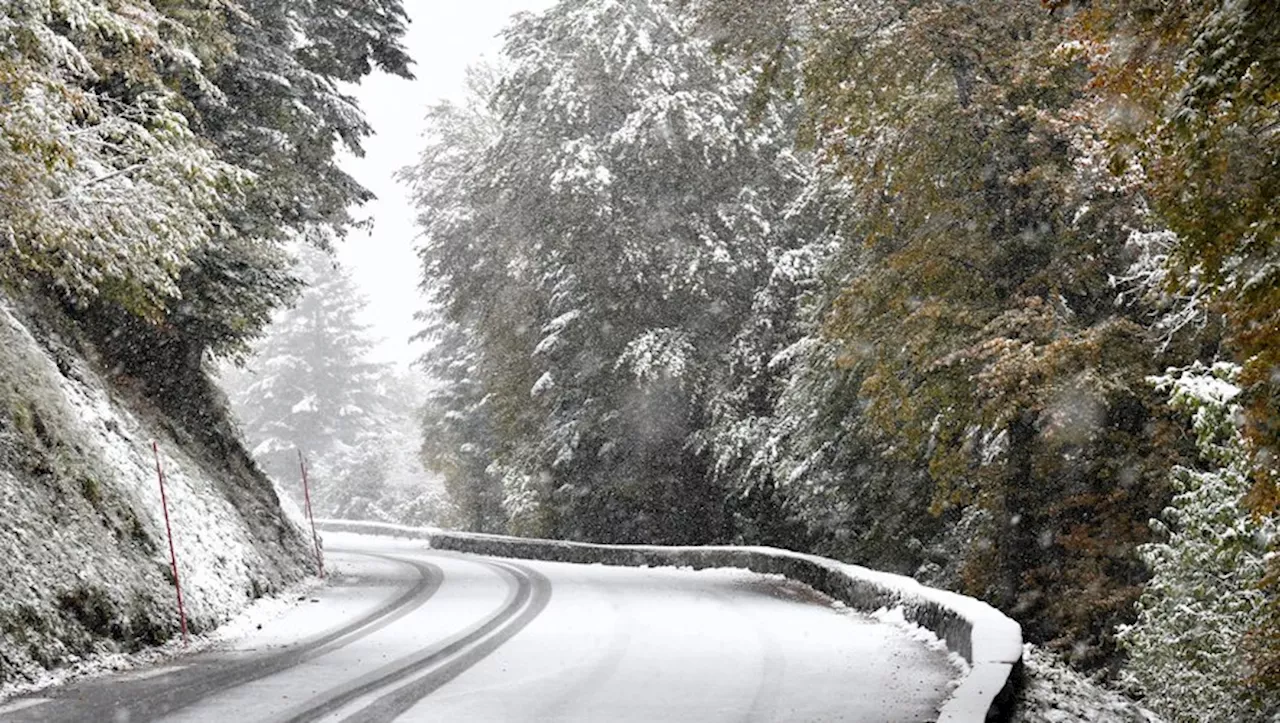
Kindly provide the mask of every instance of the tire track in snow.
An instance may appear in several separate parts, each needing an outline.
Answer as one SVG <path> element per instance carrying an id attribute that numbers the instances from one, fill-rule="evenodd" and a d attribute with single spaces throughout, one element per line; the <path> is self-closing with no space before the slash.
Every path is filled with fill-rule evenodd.
<path id="1" fill-rule="evenodd" d="M 145 717 L 127 719 L 131 721 L 149 721 L 188 706 L 211 695 L 273 675 L 348 645 L 382 629 L 424 605 L 439 589 L 443 581 L 443 571 L 436 564 L 378 554 L 334 549 L 342 552 L 381 559 L 412 567 L 419 576 L 414 584 L 399 596 L 359 619 L 326 634 L 266 658 L 248 661 L 229 670 L 196 680 L 186 689 L 191 691 L 190 695 L 182 698 L 179 707 L 157 712 L 147 709 Z M 181 696 L 185 688 L 180 686 L 171 689 Z"/>
<path id="2" fill-rule="evenodd" d="M 116 681 L 105 690 L 99 681 L 88 681 L 86 689 L 78 691 L 74 685 L 70 694 L 52 698 L 43 703 L 18 710 L 14 718 L 5 717 L 6 723 L 69 723 L 100 718 L 103 710 L 111 710 L 115 720 L 144 723 L 171 715 L 208 697 L 280 672 L 350 644 L 387 626 L 425 604 L 438 590 L 443 580 L 443 571 L 435 564 L 372 553 L 334 549 L 343 553 L 383 559 L 412 568 L 418 577 L 400 594 L 372 611 L 345 625 L 272 655 L 229 663 L 223 659 L 201 661 L 197 659 L 170 673 L 135 680 L 139 685 L 133 686 Z"/>
<path id="3" fill-rule="evenodd" d="M 631 648 L 636 617 L 629 607 L 625 594 L 616 587 L 587 579 L 580 583 L 595 588 L 609 601 L 608 606 L 614 617 L 608 638 L 603 647 L 603 652 L 596 657 L 587 659 L 578 665 L 556 673 L 554 677 L 559 681 L 572 681 L 538 708 L 533 720 L 548 721 L 564 720 L 568 718 L 571 706 L 582 701 L 584 697 L 604 688 L 606 683 L 614 677 Z M 574 678 L 575 673 L 585 673 Z"/>
<path id="4" fill-rule="evenodd" d="M 490 654 L 525 627 L 546 607 L 551 595 L 550 581 L 543 575 L 525 566 L 507 562 L 467 560 L 496 570 L 511 585 L 511 594 L 497 611 L 474 625 L 406 659 L 402 659 L 358 679 L 315 702 L 293 710 L 276 719 L 276 723 L 307 723 L 332 714 L 341 714 L 343 709 L 363 698 L 377 696 L 341 719 L 342 723 L 389 723 L 424 698 Z"/>
<path id="5" fill-rule="evenodd" d="M 778 701 L 786 673 L 786 658 L 779 640 L 770 627 L 773 622 L 760 614 L 755 606 L 744 606 L 741 594 L 731 595 L 718 590 L 714 595 L 722 601 L 726 608 L 743 619 L 756 638 L 760 647 L 760 667 L 754 694 L 746 719 L 746 723 L 766 723 L 780 719 L 778 715 Z"/>

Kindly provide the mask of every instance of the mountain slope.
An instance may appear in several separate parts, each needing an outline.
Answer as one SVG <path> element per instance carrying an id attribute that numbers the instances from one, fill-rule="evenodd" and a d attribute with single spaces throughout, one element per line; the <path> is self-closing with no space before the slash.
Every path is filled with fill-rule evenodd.
<path id="1" fill-rule="evenodd" d="M 39 303 L 0 295 L 0 522 L 0 685 L 34 678 L 42 669 L 67 664 L 94 654 L 134 650 L 176 635 L 178 624 L 152 440 L 157 441 L 164 470 L 189 626 L 194 632 L 214 626 L 256 598 L 296 581 L 309 571 L 308 548 L 297 525 L 286 518 L 271 483 L 256 470 L 238 444 L 223 408 L 210 408 L 208 418 L 221 422 L 189 430 L 146 398 L 144 384 L 115 367 L 108 369 L 94 347 L 60 311 Z M 196 399 L 217 400 L 202 373 L 183 382 Z"/>

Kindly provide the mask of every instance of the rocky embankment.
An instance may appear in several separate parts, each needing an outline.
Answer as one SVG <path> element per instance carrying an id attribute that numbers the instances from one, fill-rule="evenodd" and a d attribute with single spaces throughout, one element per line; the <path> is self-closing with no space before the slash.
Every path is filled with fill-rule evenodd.
<path id="1" fill-rule="evenodd" d="M 157 443 L 163 468 L 189 628 L 196 632 L 214 627 L 257 598 L 280 589 L 310 573 L 308 546 L 298 527 L 283 514 L 275 489 L 256 469 L 238 443 L 223 404 L 202 371 L 179 382 L 209 412 L 200 423 L 182 422 L 148 396 L 148 380 L 130 376 L 123 365 L 110 363 L 60 310 L 0 294 L 0 686 L 37 679 L 44 671 L 105 654 L 134 651 L 172 638 L 180 629 L 152 441 Z"/>

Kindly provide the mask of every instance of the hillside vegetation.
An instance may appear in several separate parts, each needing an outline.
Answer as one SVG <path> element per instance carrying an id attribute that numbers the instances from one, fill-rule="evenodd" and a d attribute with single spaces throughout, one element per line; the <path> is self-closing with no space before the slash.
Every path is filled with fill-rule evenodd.
<path id="1" fill-rule="evenodd" d="M 358 152 L 369 127 L 341 84 L 357 82 L 375 69 L 407 76 L 409 60 L 399 45 L 406 21 L 399 0 L 294 2 L 268 0 L 189 2 L 12 0 L 0 17 L 0 434 L 0 684 L 95 653 L 137 647 L 166 639 L 176 631 L 150 442 L 157 439 L 169 478 L 180 565 L 193 627 L 208 628 L 254 598 L 305 575 L 309 564 L 298 532 L 282 513 L 275 490 L 241 447 L 222 396 L 209 381 L 210 362 L 238 358 L 298 288 L 288 244 L 300 242 L 326 250 L 353 225 L 349 209 L 371 196 L 334 163 L 339 150 Z"/>
<path id="2" fill-rule="evenodd" d="M 100 356 L 80 341 L 70 324 L 50 325 L 48 311 L 32 316 L 0 297 L 0 402 L 5 413 L 0 420 L 0 531 L 0 685 L 37 679 L 42 670 L 113 652 L 130 652 L 165 641 L 179 632 L 179 622 L 152 441 L 159 444 L 190 631 L 208 630 L 262 595 L 277 592 L 312 569 L 309 539 L 282 513 L 275 490 L 244 454 L 229 453 L 237 442 L 229 427 L 193 432 L 137 392 L 129 378 L 103 370 Z"/>
<path id="3" fill-rule="evenodd" d="M 424 288 L 433 295 L 428 365 L 442 381 L 425 413 L 424 452 L 472 528 L 607 542 L 764 542 L 908 574 L 991 601 L 1023 623 L 1028 638 L 1125 687 L 1173 720 L 1271 720 L 1280 705 L 1280 556 L 1276 556 L 1280 411 L 1280 5 L 1262 0 L 1073 2 L 1069 0 L 565 0 L 510 25 L 501 62 L 472 72 L 472 99 L 433 107 L 426 150 L 408 174 L 420 207 Z"/>

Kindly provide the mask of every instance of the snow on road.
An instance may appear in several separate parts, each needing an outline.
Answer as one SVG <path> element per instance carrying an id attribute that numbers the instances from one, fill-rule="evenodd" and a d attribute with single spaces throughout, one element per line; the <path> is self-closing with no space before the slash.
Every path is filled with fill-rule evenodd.
<path id="1" fill-rule="evenodd" d="M 21 721 L 113 720 L 124 723 L 158 720 L 174 722 L 399 721 L 702 721 L 932 721 L 957 675 L 944 648 L 923 643 L 916 632 L 835 607 L 800 585 L 743 571 L 625 568 L 526 561 L 503 561 L 427 550 L 422 542 L 332 532 L 325 536 L 334 573 L 328 586 L 219 651 L 171 662 L 167 668 L 83 683 L 41 693 L 46 700 L 7 710 L 0 718 Z"/>
<path id="2" fill-rule="evenodd" d="M 408 712 L 407 721 L 646 721 L 932 721 L 954 674 L 945 654 L 913 641 L 904 630 L 787 595 L 777 581 L 736 570 L 639 569 L 533 563 L 553 581 L 553 603 L 522 634 Z"/>

